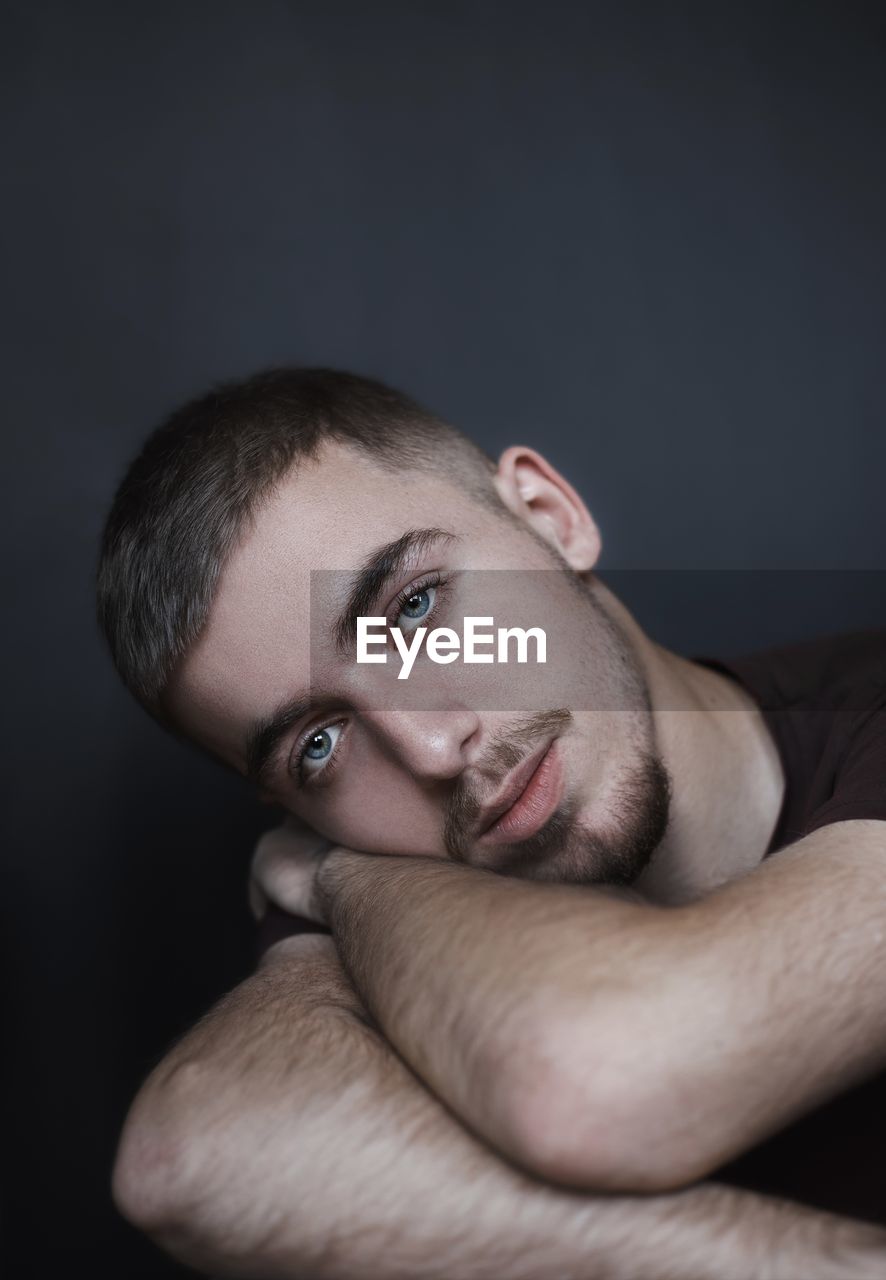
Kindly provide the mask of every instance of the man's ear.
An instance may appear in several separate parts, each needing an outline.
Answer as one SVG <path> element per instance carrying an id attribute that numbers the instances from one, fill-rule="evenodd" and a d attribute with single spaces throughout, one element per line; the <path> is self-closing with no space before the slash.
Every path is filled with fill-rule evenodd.
<path id="1" fill-rule="evenodd" d="M 572 568 L 579 572 L 593 568 L 601 553 L 601 539 L 598 529 L 588 509 L 578 494 L 559 472 L 536 451 L 526 446 L 511 446 L 501 455 L 494 482 L 500 497 L 507 507 L 554 547 Z"/>

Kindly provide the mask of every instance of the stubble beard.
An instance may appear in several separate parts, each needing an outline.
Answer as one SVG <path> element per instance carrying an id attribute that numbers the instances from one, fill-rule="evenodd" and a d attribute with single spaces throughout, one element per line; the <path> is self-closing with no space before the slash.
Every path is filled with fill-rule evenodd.
<path id="1" fill-rule="evenodd" d="M 566 795 L 544 826 L 530 838 L 513 844 L 496 846 L 491 856 L 473 849 L 468 833 L 480 806 L 478 797 L 470 791 L 458 789 L 445 815 L 444 840 L 451 858 L 506 874 L 539 881 L 631 886 L 648 866 L 667 833 L 673 788 L 668 770 L 656 749 L 651 702 L 640 664 L 627 636 L 595 597 L 592 586 L 567 567 L 562 569 L 592 615 L 611 670 L 619 672 L 618 698 L 637 728 L 628 737 L 637 744 L 634 759 L 624 767 L 613 789 L 606 818 L 593 829 L 580 819 L 580 800 L 574 793 Z M 561 736 L 575 721 L 571 710 L 561 708 L 526 716 L 493 742 L 488 763 L 503 776 L 546 736 Z"/>
<path id="2" fill-rule="evenodd" d="M 581 821 L 577 799 L 571 796 L 559 807 L 545 826 L 529 840 L 509 847 L 497 870 L 531 880 L 581 884 L 632 885 L 647 867 L 665 835 L 669 819 L 671 788 L 668 772 L 658 756 L 650 751 L 633 767 L 618 786 L 605 830 L 593 830 Z"/>

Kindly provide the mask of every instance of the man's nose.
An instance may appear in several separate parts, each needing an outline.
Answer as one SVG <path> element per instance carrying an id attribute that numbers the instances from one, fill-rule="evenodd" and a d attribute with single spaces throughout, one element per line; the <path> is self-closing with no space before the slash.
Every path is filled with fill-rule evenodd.
<path id="1" fill-rule="evenodd" d="M 456 777 L 470 761 L 470 751 L 479 735 L 480 721 L 476 713 L 466 706 L 441 709 L 414 709 L 380 707 L 364 711 L 364 718 L 371 730 L 383 738 L 387 748 L 411 775 L 417 778 L 433 781 Z"/>

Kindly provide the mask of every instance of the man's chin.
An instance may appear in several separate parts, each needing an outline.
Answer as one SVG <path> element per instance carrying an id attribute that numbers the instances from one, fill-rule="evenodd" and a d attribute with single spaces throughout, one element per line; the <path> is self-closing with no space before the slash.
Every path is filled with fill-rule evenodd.
<path id="1" fill-rule="evenodd" d="M 553 868 L 561 861 L 576 839 L 576 803 L 567 800 L 559 806 L 538 831 L 520 842 L 475 845 L 468 859 L 471 865 L 503 874 L 535 879 L 560 879 Z"/>
<path id="2" fill-rule="evenodd" d="M 468 860 L 472 865 L 500 873 L 538 881 L 623 887 L 633 885 L 650 863 L 667 830 L 670 805 L 670 789 L 667 774 L 657 761 L 647 761 L 630 794 L 631 801 L 605 832 L 592 829 L 583 822 L 578 801 L 574 796 L 562 804 L 532 837 L 518 843 L 475 847 Z"/>

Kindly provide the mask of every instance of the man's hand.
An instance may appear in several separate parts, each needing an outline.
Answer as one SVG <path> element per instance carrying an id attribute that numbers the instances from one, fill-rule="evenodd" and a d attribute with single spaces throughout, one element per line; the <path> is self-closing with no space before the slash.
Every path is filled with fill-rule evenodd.
<path id="1" fill-rule="evenodd" d="M 317 872 L 333 848 L 332 844 L 291 814 L 282 825 L 263 834 L 254 850 L 250 870 L 249 893 L 250 906 L 256 918 L 260 920 L 270 902 L 289 914 L 306 918 L 327 926 L 322 898 L 317 891 Z"/>

